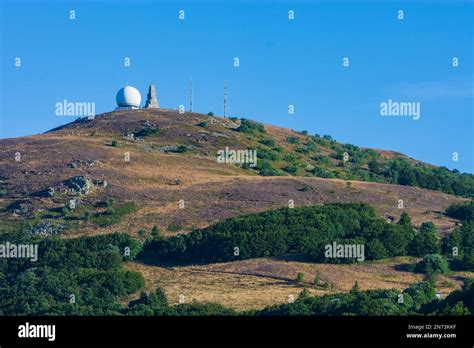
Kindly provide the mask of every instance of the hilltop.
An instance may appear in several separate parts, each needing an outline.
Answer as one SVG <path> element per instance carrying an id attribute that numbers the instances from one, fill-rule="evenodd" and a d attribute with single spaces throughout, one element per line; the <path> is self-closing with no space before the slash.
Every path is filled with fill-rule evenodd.
<path id="1" fill-rule="evenodd" d="M 454 190 L 471 193 L 472 175 L 462 174 L 422 163 L 395 152 L 362 148 L 338 143 L 327 136 L 321 137 L 242 119 L 158 109 L 116 111 L 99 115 L 94 120 L 80 119 L 40 135 L 1 140 L 0 161 L 0 211 L 3 230 L 15 229 L 22 225 L 31 228 L 40 223 L 38 231 L 46 229 L 46 233 L 60 233 L 66 236 L 89 235 L 119 231 L 146 236 L 140 230 L 149 230 L 154 224 L 167 234 L 190 231 L 193 227 L 203 227 L 229 217 L 288 206 L 291 199 L 296 207 L 331 202 L 364 202 L 372 205 L 389 220 L 396 220 L 403 210 L 409 212 L 415 224 L 428 220 L 435 222 L 443 233 L 449 231 L 456 222 L 443 215 L 443 210 L 452 204 L 466 199 L 444 192 L 419 188 L 420 184 L 408 181 L 411 172 L 421 182 L 421 175 L 438 175 L 438 183 L 454 180 Z M 216 161 L 217 150 L 227 148 L 238 150 L 257 149 L 257 166 L 220 163 Z M 398 206 L 403 200 L 403 209 Z"/>

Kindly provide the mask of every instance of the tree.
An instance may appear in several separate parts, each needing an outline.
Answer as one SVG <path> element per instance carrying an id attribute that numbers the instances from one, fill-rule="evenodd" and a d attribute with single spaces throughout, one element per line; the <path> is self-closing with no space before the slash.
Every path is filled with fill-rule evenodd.
<path id="1" fill-rule="evenodd" d="M 360 287 L 358 281 L 356 280 L 353 286 L 350 291 L 351 294 L 356 294 L 360 292 Z"/>
<path id="2" fill-rule="evenodd" d="M 372 260 L 376 260 L 383 259 L 389 257 L 389 254 L 383 243 L 379 240 L 375 239 L 367 243 L 368 254 L 368 258 Z"/>
<path id="3" fill-rule="evenodd" d="M 465 221 L 461 227 L 457 228 L 447 237 L 443 244 L 444 252 L 455 260 L 458 268 L 470 270 L 474 270 L 474 221 Z M 457 251 L 457 254 L 454 253 L 455 247 Z"/>
<path id="4" fill-rule="evenodd" d="M 440 314 L 444 316 L 448 316 L 450 315 L 455 316 L 466 315 L 470 315 L 470 313 L 469 309 L 465 307 L 462 301 L 459 301 L 451 307 L 449 304 L 442 310 L 441 310 Z"/>
<path id="5" fill-rule="evenodd" d="M 302 283 L 304 280 L 304 273 L 300 272 L 297 275 L 297 283 Z"/>
<path id="6" fill-rule="evenodd" d="M 440 245 L 439 241 L 437 237 L 437 227 L 430 221 L 428 222 L 424 222 L 421 226 L 419 232 L 415 234 L 415 236 L 410 243 L 408 249 L 409 254 L 415 256 L 423 256 L 427 254 L 436 254 L 440 252 Z"/>
<path id="7" fill-rule="evenodd" d="M 462 221 L 470 221 L 474 220 L 474 201 L 467 202 L 469 203 L 454 204 L 450 206 L 446 209 L 446 215 Z"/>
<path id="8" fill-rule="evenodd" d="M 151 235 L 153 240 L 157 240 L 161 239 L 161 234 L 159 228 L 155 225 L 154 225 L 151 231 Z"/>
<path id="9" fill-rule="evenodd" d="M 399 221 L 398 222 L 399 225 L 412 227 L 412 222 L 410 217 L 408 213 L 407 212 L 403 212 L 400 217 Z"/>
<path id="10" fill-rule="evenodd" d="M 381 174 L 383 170 L 382 166 L 377 160 L 373 159 L 368 163 L 368 167 L 370 171 L 376 174 Z"/>
<path id="11" fill-rule="evenodd" d="M 449 273 L 449 266 L 447 261 L 442 255 L 438 254 L 427 254 L 423 259 L 423 260 L 418 263 L 415 269 L 416 271 L 424 273 L 428 275 L 437 274 L 445 274 Z"/>
<path id="12" fill-rule="evenodd" d="M 311 295 L 310 290 L 309 292 L 308 288 L 304 287 L 302 291 L 300 292 L 298 296 L 298 300 L 303 300 L 309 298 Z"/>
<path id="13" fill-rule="evenodd" d="M 314 285 L 316 285 L 316 286 L 320 284 L 320 280 L 321 281 L 319 272 L 316 272 L 316 274 L 314 280 Z"/>
<path id="14" fill-rule="evenodd" d="M 84 220 L 86 221 L 90 221 L 91 217 L 92 219 L 93 214 L 91 210 L 88 209 L 84 211 Z"/>
<path id="15" fill-rule="evenodd" d="M 415 310 L 419 309 L 421 305 L 425 304 L 432 301 L 436 298 L 435 294 L 435 290 L 432 284 L 428 282 L 421 282 L 412 285 L 403 292 L 407 294 L 412 298 L 414 303 L 413 305 Z"/>

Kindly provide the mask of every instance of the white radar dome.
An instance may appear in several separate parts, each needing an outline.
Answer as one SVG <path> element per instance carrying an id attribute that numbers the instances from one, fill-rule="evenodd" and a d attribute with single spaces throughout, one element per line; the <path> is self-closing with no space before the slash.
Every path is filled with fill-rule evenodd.
<path id="1" fill-rule="evenodd" d="M 116 97 L 116 101 L 118 106 L 121 107 L 126 107 L 137 108 L 140 106 L 141 100 L 141 96 L 139 92 L 136 88 L 130 86 L 126 86 L 126 87 L 120 89 L 117 94 Z"/>

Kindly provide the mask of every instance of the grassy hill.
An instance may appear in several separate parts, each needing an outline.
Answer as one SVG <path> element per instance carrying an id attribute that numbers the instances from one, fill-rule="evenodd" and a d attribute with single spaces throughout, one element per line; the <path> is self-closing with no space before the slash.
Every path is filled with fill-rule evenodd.
<path id="1" fill-rule="evenodd" d="M 296 207 L 331 202 L 364 202 L 372 205 L 388 219 L 397 219 L 403 210 L 409 213 L 416 225 L 427 220 L 434 221 L 443 233 L 451 229 L 456 221 L 441 214 L 449 205 L 465 200 L 458 195 L 471 195 L 473 176 L 428 165 L 393 152 L 361 148 L 340 144 L 326 136 L 320 137 L 246 120 L 222 118 L 194 113 L 181 114 L 173 110 L 147 110 L 111 111 L 92 120 L 79 120 L 40 135 L 0 140 L 0 230 L 30 229 L 46 221 L 65 236 L 90 235 L 120 231 L 137 234 L 144 239 L 152 226 L 157 225 L 166 235 L 189 231 L 195 227 L 203 227 L 229 217 L 288 206 L 291 199 Z M 216 158 L 217 151 L 226 147 L 237 150 L 257 149 L 258 159 L 257 166 L 217 163 Z M 429 190 L 419 188 L 425 175 L 429 184 L 450 182 L 445 188 L 437 184 Z M 68 208 L 72 199 L 76 207 Z M 399 210 L 400 199 L 405 207 Z"/>
<path id="2" fill-rule="evenodd" d="M 472 195 L 472 175 L 435 167 L 393 152 L 341 144 L 326 136 L 322 137 L 239 119 L 227 119 L 201 114 L 159 109 L 120 111 L 100 115 L 93 120 L 78 120 L 43 134 L 0 141 L 0 235 L 8 239 L 13 235 L 25 236 L 26 240 L 38 240 L 51 248 L 42 248 L 47 261 L 37 269 L 24 272 L 30 265 L 20 260 L 14 264 L 3 260 L 0 266 L 5 268 L 6 280 L 13 292 L 24 293 L 25 302 L 16 307 L 10 304 L 1 310 L 30 313 L 29 299 L 41 298 L 34 313 L 46 313 L 50 310 L 75 314 L 114 314 L 122 311 L 116 301 L 126 306 L 139 300 L 141 290 L 152 292 L 158 287 L 163 288 L 173 306 L 183 294 L 188 304 L 192 301 L 213 301 L 238 310 L 256 309 L 287 302 L 290 295 L 297 296 L 304 287 L 313 295 L 332 294 L 349 291 L 357 279 L 362 289 L 405 289 L 424 277 L 407 269 L 420 260 L 413 257 L 392 257 L 360 264 L 326 264 L 286 255 L 270 258 L 264 254 L 224 263 L 169 265 L 147 265 L 119 255 L 125 245 L 132 245 L 135 252 L 159 230 L 164 238 L 202 228 L 214 228 L 226 219 L 288 207 L 292 203 L 296 208 L 331 203 L 366 203 L 372 207 L 381 224 L 389 226 L 404 212 L 408 213 L 416 227 L 427 221 L 435 222 L 440 236 L 456 236 L 449 241 L 456 246 L 459 232 L 450 234 L 455 226 L 461 223 L 458 208 L 445 215 L 445 209 L 454 204 L 466 202 Z M 216 160 L 218 151 L 227 148 L 235 150 L 257 149 L 257 166 L 220 163 Z M 457 270 L 439 277 L 436 289 L 444 295 L 460 287 L 464 278 L 472 278 L 472 272 Z M 79 292 L 81 306 L 72 308 L 65 303 L 63 294 L 51 295 L 59 282 L 69 289 L 63 293 Z M 39 295 L 30 288 L 31 278 L 38 282 Z M 105 286 L 111 289 L 105 302 L 101 289 Z M 117 231 L 127 233 L 119 238 L 109 234 Z M 53 307 L 46 304 L 52 299 L 56 302 Z M 17 273 L 23 274 L 18 283 Z"/>

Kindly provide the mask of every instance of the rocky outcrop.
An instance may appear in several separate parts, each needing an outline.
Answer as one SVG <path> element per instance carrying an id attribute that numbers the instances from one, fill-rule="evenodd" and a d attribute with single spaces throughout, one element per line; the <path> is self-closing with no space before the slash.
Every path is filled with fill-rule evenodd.
<path id="1" fill-rule="evenodd" d="M 98 179 L 92 179 L 86 176 L 76 176 L 67 180 L 64 182 L 71 192 L 75 194 L 82 194 L 86 195 L 90 193 L 95 187 L 102 188 L 106 188 L 108 184 L 106 180 Z"/>
<path id="2" fill-rule="evenodd" d="M 74 177 L 69 179 L 65 181 L 65 183 L 73 193 L 82 194 L 89 194 L 93 184 L 92 180 L 90 178 L 83 176 L 76 176 Z"/>
<path id="3" fill-rule="evenodd" d="M 30 234 L 35 235 L 46 237 L 54 235 L 59 235 L 65 228 L 65 226 L 60 224 L 56 224 L 50 221 L 45 221 L 47 222 L 42 222 L 38 224 L 31 228 L 30 233 Z"/>
<path id="4" fill-rule="evenodd" d="M 107 181 L 105 180 L 93 179 L 92 181 L 93 185 L 104 188 L 107 187 Z"/>
<path id="5" fill-rule="evenodd" d="M 45 198 L 49 197 L 53 197 L 55 193 L 55 189 L 52 187 L 48 187 L 44 189 L 35 193 L 34 196 L 41 197 L 45 197 Z"/>
<path id="6" fill-rule="evenodd" d="M 24 201 L 17 201 L 12 204 L 9 206 L 9 210 L 12 210 L 15 215 L 27 218 L 33 218 L 34 216 L 34 207 L 32 202 L 28 200 Z"/>

